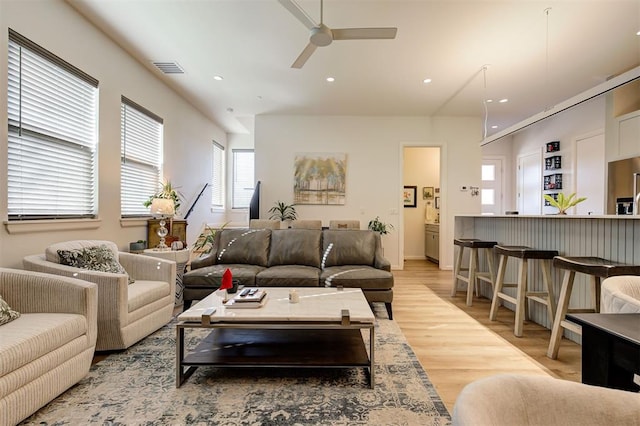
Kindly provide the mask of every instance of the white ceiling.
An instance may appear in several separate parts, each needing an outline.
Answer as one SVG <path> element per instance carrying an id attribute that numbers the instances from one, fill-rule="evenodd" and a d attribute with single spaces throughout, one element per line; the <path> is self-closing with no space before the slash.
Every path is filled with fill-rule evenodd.
<path id="1" fill-rule="evenodd" d="M 309 31 L 276 0 L 67 0 L 72 6 L 229 133 L 244 133 L 246 118 L 261 114 L 420 116 L 444 115 L 486 117 L 482 100 L 509 98 L 509 103 L 488 103 L 488 136 L 640 64 L 640 0 L 485 1 L 481 0 L 328 0 L 324 1 L 324 23 L 333 28 L 366 27 L 398 27 L 396 40 L 366 40 L 334 41 L 330 46 L 318 48 L 302 69 L 289 68 L 308 42 Z M 176 61 L 185 69 L 185 75 L 163 75 L 152 65 L 151 61 Z M 320 0 L 298 0 L 298 4 L 318 23 Z M 331 84 L 324 81 L 329 75 L 337 80 Z M 224 76 L 222 81 L 213 80 L 216 75 Z M 431 84 L 421 82 L 431 77 Z"/>

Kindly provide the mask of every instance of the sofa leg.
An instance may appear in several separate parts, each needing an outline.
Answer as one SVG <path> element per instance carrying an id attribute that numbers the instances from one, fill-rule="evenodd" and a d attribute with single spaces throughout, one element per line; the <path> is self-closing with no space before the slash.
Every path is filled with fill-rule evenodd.
<path id="1" fill-rule="evenodd" d="M 393 320 L 392 310 L 392 306 L 390 302 L 385 302 L 385 306 L 387 311 L 389 320 Z"/>

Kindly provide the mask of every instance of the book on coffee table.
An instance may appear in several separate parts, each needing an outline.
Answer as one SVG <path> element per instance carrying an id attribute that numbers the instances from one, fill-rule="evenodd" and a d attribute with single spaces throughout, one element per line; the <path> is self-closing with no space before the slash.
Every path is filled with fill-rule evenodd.
<path id="1" fill-rule="evenodd" d="M 266 291 L 262 289 L 252 288 L 246 288 L 240 292 L 233 298 L 236 302 L 241 303 L 260 302 L 267 295 Z"/>
<path id="2" fill-rule="evenodd" d="M 237 296 L 224 303 L 224 307 L 232 309 L 255 309 L 264 306 L 267 301 L 267 297 L 266 292 L 263 292 L 262 297 L 258 300 L 249 301 L 241 299 Z"/>

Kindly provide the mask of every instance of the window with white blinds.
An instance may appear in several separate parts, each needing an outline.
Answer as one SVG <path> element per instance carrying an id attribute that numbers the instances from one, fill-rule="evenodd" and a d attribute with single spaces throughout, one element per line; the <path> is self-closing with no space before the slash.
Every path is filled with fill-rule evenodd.
<path id="1" fill-rule="evenodd" d="M 224 184 L 225 168 L 224 147 L 213 141 L 213 165 L 212 188 L 212 208 L 224 208 Z"/>
<path id="2" fill-rule="evenodd" d="M 158 191 L 161 180 L 162 148 L 163 120 L 149 111 L 123 96 L 121 100 L 121 217 L 128 217 L 145 216 L 149 215 L 149 207 L 144 207 L 144 202 Z"/>
<path id="3" fill-rule="evenodd" d="M 233 150 L 233 177 L 232 200 L 232 208 L 248 208 L 253 194 L 255 182 L 254 181 L 254 150 Z"/>
<path id="4" fill-rule="evenodd" d="M 97 180 L 96 174 L 98 81 L 14 31 L 9 29 L 8 62 L 8 133 L 7 196 L 9 220 L 20 220 L 66 218 L 92 218 L 96 216 Z"/>

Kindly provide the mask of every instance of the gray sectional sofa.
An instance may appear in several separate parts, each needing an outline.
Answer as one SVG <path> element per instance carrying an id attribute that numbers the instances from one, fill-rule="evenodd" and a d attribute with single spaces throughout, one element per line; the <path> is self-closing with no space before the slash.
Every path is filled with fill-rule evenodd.
<path id="1" fill-rule="evenodd" d="M 315 286 L 361 288 L 368 301 L 385 303 L 389 318 L 392 319 L 393 279 L 389 262 L 383 257 L 380 234 L 369 230 L 255 229 L 223 229 L 216 233 L 211 252 L 207 255 L 192 261 L 190 271 L 183 276 L 185 309 L 189 307 L 193 300 L 200 300 L 219 288 L 223 272 L 228 268 L 239 285 L 265 287 L 311 287 Z"/>

